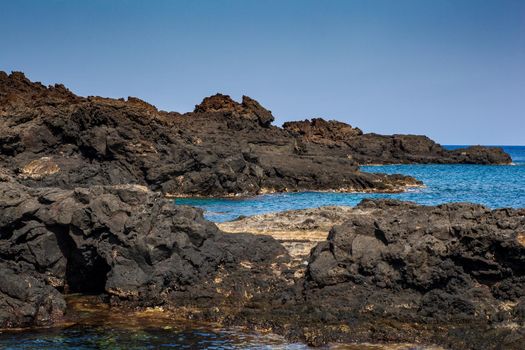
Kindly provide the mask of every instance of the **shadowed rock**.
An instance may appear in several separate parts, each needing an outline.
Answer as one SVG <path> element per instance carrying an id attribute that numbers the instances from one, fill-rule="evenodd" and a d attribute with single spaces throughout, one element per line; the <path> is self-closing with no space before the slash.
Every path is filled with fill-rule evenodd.
<path id="1" fill-rule="evenodd" d="M 168 302 L 172 305 L 202 304 L 208 301 L 216 305 L 226 304 L 241 305 L 250 296 L 268 292 L 282 284 L 279 271 L 286 270 L 289 259 L 285 249 L 271 237 L 246 235 L 225 236 L 214 224 L 203 219 L 201 211 L 190 207 L 174 205 L 159 194 L 136 185 L 82 188 L 67 190 L 52 188 L 31 189 L 10 181 L 0 183 L 0 272 L 2 279 L 0 290 L 0 327 L 12 327 L 32 325 L 54 320 L 64 311 L 65 303 L 60 293 L 105 294 L 115 298 L 115 303 L 126 301 L 127 305 L 161 305 Z"/>

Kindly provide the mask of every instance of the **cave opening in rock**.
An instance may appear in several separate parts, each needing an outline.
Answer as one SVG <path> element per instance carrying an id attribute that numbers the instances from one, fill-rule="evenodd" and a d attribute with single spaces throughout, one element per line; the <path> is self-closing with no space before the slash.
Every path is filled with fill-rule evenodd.
<path id="1" fill-rule="evenodd" d="M 56 233 L 62 251 L 66 259 L 65 284 L 64 291 L 68 293 L 79 293 L 89 295 L 96 295 L 104 293 L 108 274 L 110 267 L 102 256 L 97 252 L 96 247 L 87 245 L 78 248 L 68 231 L 57 230 Z"/>
<path id="2" fill-rule="evenodd" d="M 106 262 L 101 258 L 95 250 L 74 250 L 69 256 L 66 269 L 66 279 L 69 293 L 77 293 L 97 295 L 103 293 L 104 293 L 108 273 L 110 269 Z"/>

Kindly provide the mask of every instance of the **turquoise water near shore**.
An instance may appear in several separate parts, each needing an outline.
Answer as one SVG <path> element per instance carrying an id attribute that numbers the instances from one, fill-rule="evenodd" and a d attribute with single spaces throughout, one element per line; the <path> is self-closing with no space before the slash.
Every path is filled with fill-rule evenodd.
<path id="1" fill-rule="evenodd" d="M 389 198 L 412 201 L 422 204 L 433 205 L 451 202 L 470 202 L 482 204 L 491 208 L 512 207 L 525 207 L 525 146 L 502 146 L 506 152 L 510 154 L 513 160 L 513 165 L 493 165 L 488 166 L 478 165 L 400 165 L 366 166 L 360 167 L 364 171 L 370 172 L 395 173 L 409 175 L 423 181 L 426 187 L 422 188 L 415 188 L 403 193 L 393 194 L 347 193 L 313 192 L 287 193 L 263 195 L 244 199 L 177 199 L 176 203 L 196 206 L 204 209 L 206 218 L 217 223 L 234 219 L 241 215 L 246 216 L 295 209 L 300 209 L 331 205 L 346 205 L 353 206 L 359 203 L 363 198 Z M 444 146 L 450 149 L 466 146 Z"/>

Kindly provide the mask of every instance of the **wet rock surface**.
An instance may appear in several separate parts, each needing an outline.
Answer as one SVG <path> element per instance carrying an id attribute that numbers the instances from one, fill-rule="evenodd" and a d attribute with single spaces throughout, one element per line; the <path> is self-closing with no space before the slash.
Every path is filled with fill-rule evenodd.
<path id="1" fill-rule="evenodd" d="M 300 140 L 287 131 L 271 125 L 274 116 L 256 101 L 244 95 L 240 104 L 228 96 L 219 94 L 206 98 L 190 113 L 164 112 L 137 98 L 115 99 L 76 96 L 62 85 L 47 87 L 30 81 L 21 73 L 6 74 L 0 71 L 0 165 L 17 174 L 21 182 L 28 186 L 70 188 L 97 185 L 138 184 L 174 196 L 219 196 L 252 195 L 260 193 L 306 190 L 371 191 L 402 191 L 406 186 L 421 185 L 418 181 L 408 176 L 359 173 L 357 162 L 325 145 L 311 145 L 306 150 Z"/>
<path id="2" fill-rule="evenodd" d="M 427 137 L 419 135 L 381 135 L 373 133 L 364 133 L 359 129 L 338 121 L 329 121 L 319 118 L 309 120 L 283 123 L 283 128 L 289 131 L 295 136 L 300 138 L 304 145 L 324 145 L 336 149 L 342 153 L 350 155 L 352 159 L 361 164 L 396 164 L 427 163 L 450 164 L 508 164 L 512 162 L 511 157 L 498 147 L 491 147 L 475 146 L 452 150 L 447 150 Z"/>

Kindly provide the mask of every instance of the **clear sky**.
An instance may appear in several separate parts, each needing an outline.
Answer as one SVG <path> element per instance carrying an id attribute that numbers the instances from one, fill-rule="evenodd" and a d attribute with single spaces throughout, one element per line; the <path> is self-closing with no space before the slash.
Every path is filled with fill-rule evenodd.
<path id="1" fill-rule="evenodd" d="M 277 123 L 318 116 L 345 121 L 368 132 L 425 134 L 443 144 L 525 144 L 525 0 L 383 0 L 311 1 L 275 0 L 151 1 L 0 0 L 0 70 L 25 72 L 30 79 L 48 84 L 62 82 L 77 94 L 117 97 L 137 96 L 165 110 L 190 111 L 205 96 L 219 92 L 229 94 L 236 100 L 245 94 L 258 100 L 276 115 Z"/>

